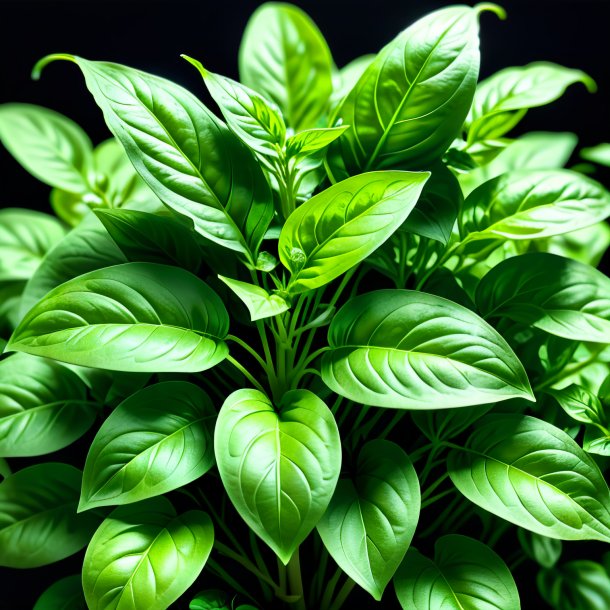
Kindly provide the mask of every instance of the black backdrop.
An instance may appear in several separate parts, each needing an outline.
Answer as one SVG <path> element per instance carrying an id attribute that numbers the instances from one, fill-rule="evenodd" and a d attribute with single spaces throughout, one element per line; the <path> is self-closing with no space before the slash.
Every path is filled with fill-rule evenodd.
<path id="1" fill-rule="evenodd" d="M 255 0 L 185 1 L 58 1 L 0 0 L 0 103 L 14 101 L 42 104 L 65 114 L 87 129 L 95 144 L 109 136 L 100 113 L 86 89 L 80 72 L 73 66 L 62 62 L 48 66 L 40 82 L 31 81 L 29 75 L 35 61 L 49 52 L 70 52 L 92 59 L 116 61 L 168 77 L 207 99 L 198 73 L 178 56 L 183 52 L 200 59 L 212 70 L 233 77 L 237 77 L 237 51 L 242 31 L 250 14 L 261 3 Z M 599 83 L 599 92 L 590 96 L 582 86 L 574 86 L 554 105 L 531 111 L 518 130 L 534 129 L 572 131 L 580 136 L 583 147 L 610 140 L 610 0 L 506 0 L 500 3 L 508 10 L 508 20 L 503 23 L 490 13 L 482 16 L 482 77 L 503 67 L 538 60 L 550 60 L 587 71 Z M 317 22 L 328 41 L 339 67 L 360 54 L 376 51 L 402 29 L 422 15 L 451 2 L 432 0 L 296 0 Z M 58 577 L 77 571 L 82 554 L 55 566 L 30 571 L 0 570 L 0 607 L 8 609 L 31 608 L 38 595 Z M 48 188 L 32 178 L 0 147 L 0 207 L 17 206 L 48 210 Z M 526 591 L 522 591 L 523 609 L 541 607 Z M 533 574 L 519 574 L 531 586 Z M 575 546 L 575 556 L 585 556 Z"/>

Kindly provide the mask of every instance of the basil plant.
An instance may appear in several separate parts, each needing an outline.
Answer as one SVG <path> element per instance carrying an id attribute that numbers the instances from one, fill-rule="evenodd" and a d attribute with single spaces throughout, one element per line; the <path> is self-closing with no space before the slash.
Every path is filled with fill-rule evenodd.
<path id="1" fill-rule="evenodd" d="M 268 3 L 253 13 L 239 51 L 240 83 L 212 71 L 214 67 L 189 56 L 214 104 L 214 113 L 194 94 L 165 79 L 122 65 L 63 54 L 46 56 L 35 66 L 34 77 L 56 59 L 75 63 L 114 137 L 94 147 L 79 125 L 49 109 L 14 102 L 0 106 L 0 140 L 33 177 L 49 185 L 53 215 L 14 207 L 0 210 L 0 565 L 16 569 L 44 566 L 81 552 L 82 573 L 69 573 L 42 593 L 35 607 L 146 610 L 169 608 L 331 610 L 381 607 L 414 610 L 519 610 L 519 566 L 536 575 L 540 597 L 559 610 L 603 610 L 610 607 L 610 556 L 602 556 L 610 537 L 610 493 L 604 474 L 610 463 L 610 279 L 595 268 L 610 243 L 610 193 L 591 176 L 595 163 L 610 164 L 609 143 L 582 152 L 588 163 L 564 169 L 577 144 L 576 135 L 562 132 L 510 135 L 528 110 L 555 101 L 572 85 L 596 88 L 585 72 L 545 62 L 509 67 L 479 82 L 479 21 L 505 15 L 498 5 L 450 6 L 425 16 L 397 35 L 378 53 L 337 68 L 321 32 L 304 12 L 289 4 Z"/>

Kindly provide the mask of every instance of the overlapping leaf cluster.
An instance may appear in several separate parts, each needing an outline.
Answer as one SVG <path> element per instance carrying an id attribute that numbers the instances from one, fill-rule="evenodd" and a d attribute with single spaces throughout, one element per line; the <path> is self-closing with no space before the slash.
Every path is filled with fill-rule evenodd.
<path id="1" fill-rule="evenodd" d="M 610 492 L 604 476 L 610 454 L 610 279 L 595 268 L 610 242 L 610 195 L 585 163 L 564 169 L 578 142 L 571 133 L 510 134 L 529 109 L 555 101 L 573 83 L 596 84 L 582 71 L 542 62 L 506 69 L 479 83 L 479 22 L 486 11 L 504 17 L 497 5 L 453 6 L 434 12 L 410 26 L 378 52 L 337 69 L 321 32 L 305 13 L 291 5 L 270 3 L 258 9 L 247 26 L 239 56 L 241 83 L 212 72 L 197 59 L 185 58 L 198 69 L 222 120 L 192 93 L 164 79 L 121 65 L 66 55 L 44 57 L 34 71 L 59 58 L 77 64 L 114 137 L 94 148 L 80 127 L 53 111 L 25 104 L 0 105 L 0 139 L 27 171 L 53 188 L 50 202 L 58 217 L 17 208 L 0 210 L 0 473 L 0 566 L 27 568 L 50 564 L 86 549 L 81 575 L 69 575 L 44 592 L 35 608 L 164 609 L 180 598 L 193 609 L 294 607 L 339 610 L 357 586 L 361 601 L 418 610 L 521 608 L 514 570 L 523 561 L 539 564 L 539 593 L 554 609 L 585 610 L 610 608 L 610 575 L 602 562 L 562 559 L 561 540 L 610 542 Z M 581 152 L 588 161 L 610 165 L 606 144 Z M 91 440 L 86 456 L 77 452 L 54 455 L 85 435 Z"/>

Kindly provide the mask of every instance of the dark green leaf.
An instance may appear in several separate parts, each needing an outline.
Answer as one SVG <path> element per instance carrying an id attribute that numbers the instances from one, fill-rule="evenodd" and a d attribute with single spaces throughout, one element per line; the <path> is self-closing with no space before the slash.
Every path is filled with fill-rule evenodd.
<path id="1" fill-rule="evenodd" d="M 229 596 L 226 592 L 219 590 L 207 590 L 199 593 L 193 598 L 189 604 L 189 610 L 232 610 L 230 604 Z"/>
<path id="2" fill-rule="evenodd" d="M 411 547 L 394 580 L 397 595 L 403 610 L 497 610 L 519 610 L 521 606 L 516 585 L 507 566 L 497 554 L 484 544 L 466 536 L 456 535 L 448 535 L 438 539 L 435 545 L 435 557 L 432 561 Z"/>
<path id="3" fill-rule="evenodd" d="M 81 515 L 76 514 L 82 473 L 74 467 L 59 463 L 45 463 L 28 467 L 9 476 L 0 483 L 0 566 L 16 568 L 31 568 L 50 564 L 70 556 L 82 549 L 88 542 L 100 521 L 99 517 L 93 512 Z"/>
<path id="4" fill-rule="evenodd" d="M 402 560 L 412 539 L 419 518 L 420 494 L 418 477 L 407 454 L 396 444 L 383 440 L 374 440 L 365 444 L 359 454 L 353 477 L 340 479 L 330 504 L 317 526 L 319 534 L 332 557 L 346 574 L 367 591 L 378 601 Z"/>
<path id="5" fill-rule="evenodd" d="M 573 419 L 581 423 L 598 425 L 602 426 L 607 425 L 606 418 L 600 399 L 591 392 L 582 387 L 575 384 L 571 384 L 561 389 L 547 389 L 546 392 L 555 398 L 564 411 Z"/>
<path id="6" fill-rule="evenodd" d="M 152 263 L 127 263 L 91 272 L 69 281 L 54 289 L 27 314 L 12 336 L 7 348 L 80 365 L 132 372 L 197 372 L 212 367 L 226 357 L 228 349 L 224 341 L 228 331 L 228 315 L 220 298 L 203 282 L 185 270 Z"/>
<path id="7" fill-rule="evenodd" d="M 91 445 L 85 464 L 79 512 L 100 506 L 132 503 L 165 493 L 194 481 L 210 469 L 214 462 L 211 419 L 216 415 L 208 395 L 197 386 L 183 381 L 168 381 L 146 387 L 128 398 L 114 410 L 101 427 Z"/>
<path id="8" fill-rule="evenodd" d="M 565 432 L 539 419 L 515 414 L 498 414 L 487 416 L 478 422 L 466 446 L 451 451 L 448 458 L 448 468 L 452 481 L 467 498 L 480 507 L 506 520 L 538 534 L 565 540 L 599 540 L 610 542 L 610 491 L 597 465 Z"/>
<path id="9" fill-rule="evenodd" d="M 353 298 L 335 316 L 329 330 L 330 351 L 322 357 L 322 378 L 332 390 L 359 403 L 392 408 L 420 409 L 461 407 L 516 397 L 532 399 L 531 389 L 523 367 L 504 339 L 491 327 L 473 312 L 448 300 L 421 292 L 406 290 L 380 290 Z"/>
<path id="10" fill-rule="evenodd" d="M 600 272 L 589 266 L 570 259 L 547 253 L 530 253 L 507 259 L 494 267 L 479 283 L 476 292 L 476 303 L 484 318 L 504 317 L 533 326 L 551 334 L 573 340 L 608 343 L 610 335 L 610 279 Z"/>
<path id="11" fill-rule="evenodd" d="M 0 361 L 0 456 L 7 457 L 35 456 L 54 452 L 69 445 L 84 434 L 94 422 L 97 414 L 97 405 L 87 400 L 85 386 L 73 372 L 56 362 L 24 354 L 14 354 Z"/>
<path id="12" fill-rule="evenodd" d="M 518 530 L 518 537 L 524 553 L 531 559 L 535 561 L 543 568 L 551 568 L 556 564 L 562 553 L 562 544 L 561 540 L 554 539 L 520 528 Z"/>
<path id="13" fill-rule="evenodd" d="M 213 546 L 214 534 L 212 522 L 206 513 L 194 509 L 178 516 L 168 500 L 161 496 L 135 504 L 116 508 L 97 530 L 88 547 L 83 566 L 83 586 L 89 610 L 104 610 L 108 608 L 120 608 L 124 610 L 165 610 L 187 590 L 199 575 L 205 564 Z"/>
<path id="14" fill-rule="evenodd" d="M 414 422 L 423 433 L 432 441 L 441 441 L 448 440 L 458 435 L 490 411 L 494 405 L 478 405 L 471 407 L 466 407 L 458 409 L 443 409 L 414 411 L 410 414 Z"/>
<path id="15" fill-rule="evenodd" d="M 35 604 L 33 610 L 87 610 L 86 604 L 82 587 L 80 573 L 60 579 L 44 591 Z"/>
<path id="16" fill-rule="evenodd" d="M 226 490 L 233 504 L 250 528 L 270 546 L 283 563 L 287 564 L 295 550 L 317 524 L 330 502 L 341 469 L 341 447 L 337 425 L 331 412 L 321 399 L 307 390 L 296 390 L 286 393 L 275 408 L 269 399 L 258 390 L 242 389 L 231 394 L 224 403 L 217 420 L 214 443 L 217 463 Z"/>

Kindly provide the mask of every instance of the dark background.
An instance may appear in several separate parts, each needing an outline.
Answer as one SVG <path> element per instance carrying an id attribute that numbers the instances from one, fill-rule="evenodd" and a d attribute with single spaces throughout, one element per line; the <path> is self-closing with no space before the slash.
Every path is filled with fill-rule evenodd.
<path id="1" fill-rule="evenodd" d="M 178 57 L 182 52 L 202 60 L 210 70 L 237 78 L 237 49 L 247 19 L 260 2 L 249 0 L 222 0 L 217 2 L 151 1 L 12 1 L 0 0 L 0 102 L 18 101 L 43 105 L 64 113 L 85 128 L 96 144 L 110 135 L 77 67 L 61 62 L 47 67 L 40 82 L 30 81 L 30 69 L 41 56 L 55 52 L 73 53 L 89 58 L 123 63 L 172 79 L 205 98 L 204 87 L 196 70 Z M 574 86 L 556 104 L 531 111 L 515 133 L 530 130 L 573 131 L 579 135 L 582 147 L 610 140 L 610 0 L 506 0 L 500 3 L 508 10 L 508 21 L 502 22 L 489 12 L 482 16 L 482 78 L 508 65 L 522 65 L 534 60 L 548 60 L 587 71 L 597 82 L 600 90 L 592 96 L 580 85 Z M 328 40 L 338 67 L 357 56 L 376 51 L 398 32 L 425 13 L 451 3 L 431 0 L 375 0 L 370 2 L 339 0 L 295 1 L 312 16 Z M 31 608 L 38 595 L 58 577 L 78 571 L 81 554 L 58 565 L 29 571 L 0 570 L 0 609 Z M 48 188 L 31 177 L 0 147 L 0 207 L 31 207 L 48 211 Z M 542 606 L 523 588 L 521 592 L 524 610 Z M 518 576 L 531 586 L 534 569 L 527 574 L 520 570 Z M 578 546 L 577 556 L 584 557 L 591 548 Z"/>

